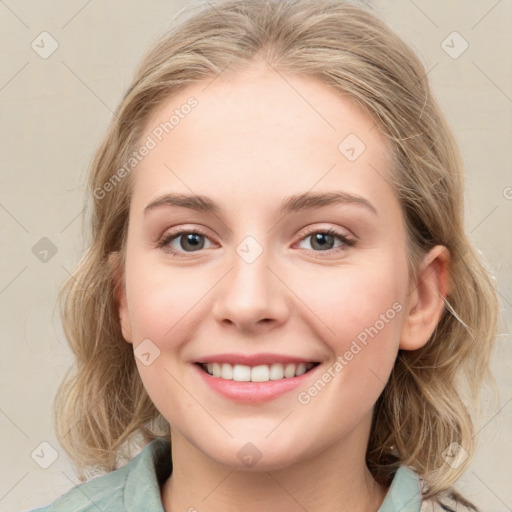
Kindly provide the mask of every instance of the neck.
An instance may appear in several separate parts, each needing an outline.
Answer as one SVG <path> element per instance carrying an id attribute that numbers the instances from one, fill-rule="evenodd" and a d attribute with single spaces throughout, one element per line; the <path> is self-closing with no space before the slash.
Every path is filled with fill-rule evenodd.
<path id="1" fill-rule="evenodd" d="M 225 466 L 208 457 L 185 439 L 179 432 L 173 430 L 171 439 L 173 466 L 173 472 L 162 488 L 162 504 L 166 512 L 184 511 L 219 512 L 233 512 L 241 510 L 248 512 L 279 512 L 283 510 L 302 512 L 376 512 L 384 499 L 387 489 L 379 485 L 373 478 L 366 465 L 364 456 L 367 439 L 360 440 L 361 432 L 356 429 L 344 441 L 333 446 L 328 446 L 320 453 L 285 468 L 268 471 L 245 471 Z"/>

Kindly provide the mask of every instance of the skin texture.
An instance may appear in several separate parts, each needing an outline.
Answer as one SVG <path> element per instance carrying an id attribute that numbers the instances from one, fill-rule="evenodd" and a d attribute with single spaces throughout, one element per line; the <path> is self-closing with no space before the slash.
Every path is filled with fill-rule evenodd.
<path id="1" fill-rule="evenodd" d="M 193 95 L 199 105 L 153 148 L 134 171 L 125 268 L 118 270 L 116 253 L 110 259 L 118 287 L 119 314 L 124 338 L 136 348 L 146 338 L 157 346 L 161 354 L 148 366 L 136 361 L 145 388 L 161 414 L 169 421 L 172 431 L 173 474 L 161 489 L 164 510 L 236 511 L 377 511 L 387 491 L 376 484 L 364 463 L 373 407 L 390 374 L 399 348 L 413 350 L 425 345 L 441 316 L 447 287 L 448 252 L 441 246 L 434 247 L 419 265 L 416 277 L 408 273 L 406 233 L 401 207 L 390 184 L 389 146 L 371 118 L 354 102 L 313 79 L 279 74 L 265 65 L 255 65 L 242 73 L 190 86 L 153 112 L 141 141 Z M 238 403 L 214 393 L 199 377 L 192 364 L 203 356 L 227 352 L 247 354 L 267 352 L 299 356 L 322 364 L 314 373 L 319 378 L 367 327 L 373 326 L 395 304 L 399 310 L 307 405 L 299 403 L 296 396 L 314 383 L 311 378 L 301 387 L 264 403 Z M 344 191 L 368 199 L 378 214 L 358 204 L 336 204 L 283 216 L 276 210 L 285 197 L 306 192 Z M 222 207 L 219 215 L 166 205 L 144 214 L 145 205 L 166 192 L 207 195 Z M 179 226 L 193 233 L 195 228 L 206 232 L 203 248 L 195 251 L 179 236 L 167 244 L 183 255 L 174 257 L 157 246 L 159 240 Z M 258 242 L 263 252 L 253 263 L 246 263 L 235 250 L 249 234 Z M 352 162 L 337 147 L 350 134 L 356 134 L 367 148 Z M 311 236 L 331 228 L 356 242 L 349 246 L 334 237 L 322 251 Z M 250 441 L 262 455 L 254 466 L 246 468 L 236 454 Z"/>

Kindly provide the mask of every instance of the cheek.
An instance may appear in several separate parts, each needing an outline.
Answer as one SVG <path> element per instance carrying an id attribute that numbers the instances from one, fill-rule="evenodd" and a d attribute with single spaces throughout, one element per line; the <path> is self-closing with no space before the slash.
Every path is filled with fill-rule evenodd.
<path id="1" fill-rule="evenodd" d="M 386 332 L 386 338 L 397 338 L 400 328 L 400 312 L 403 308 L 402 302 L 406 288 L 406 273 L 398 268 L 394 269 L 385 263 L 387 259 L 383 258 L 373 265 L 335 269 L 327 269 L 324 273 L 316 272 L 314 276 L 299 280 L 294 290 L 315 315 L 319 328 L 338 353 L 347 349 L 353 339 L 359 338 L 364 341 L 365 333 L 376 325 L 378 331 Z"/>
<path id="2" fill-rule="evenodd" d="M 183 270 L 145 265 L 146 270 L 132 269 L 131 278 L 127 278 L 127 294 L 130 317 L 135 343 L 145 338 L 155 339 L 156 344 L 160 344 L 163 339 L 176 338 L 180 332 L 191 332 L 196 314 L 196 308 L 200 308 L 201 300 L 215 283 L 210 281 L 212 277 L 196 271 L 192 273 Z"/>
<path id="3" fill-rule="evenodd" d="M 339 280 L 334 284 L 326 284 L 323 295 L 319 293 L 311 301 L 315 305 L 310 307 L 318 318 L 319 332 L 326 333 L 323 339 L 330 350 L 332 359 L 318 380 L 312 383 L 311 387 L 304 389 L 298 399 L 300 404 L 311 404 L 310 412 L 312 416 L 321 415 L 324 408 L 330 403 L 334 417 L 362 418 L 371 408 L 384 388 L 394 365 L 398 351 L 403 311 L 401 288 L 396 282 L 397 274 L 366 270 L 366 272 L 353 272 Z"/>
<path id="4" fill-rule="evenodd" d="M 407 283 L 406 259 L 392 253 L 381 254 L 370 264 L 328 270 L 322 278 L 304 280 L 299 293 L 313 312 L 318 334 L 322 337 L 331 354 L 333 364 L 323 377 L 330 382 L 329 387 L 330 400 L 326 399 L 327 394 L 316 402 L 315 407 L 321 407 L 329 401 L 342 411 L 359 417 L 367 412 L 383 390 L 394 364 L 398 352 L 402 322 L 404 295 Z M 317 392 L 313 390 L 306 390 L 306 400 Z"/>

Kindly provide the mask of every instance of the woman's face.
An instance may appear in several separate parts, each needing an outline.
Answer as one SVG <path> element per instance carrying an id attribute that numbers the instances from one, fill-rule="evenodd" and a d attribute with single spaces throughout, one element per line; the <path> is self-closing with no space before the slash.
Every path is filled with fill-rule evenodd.
<path id="1" fill-rule="evenodd" d="M 212 460 L 235 467 L 281 468 L 356 438 L 366 444 L 373 406 L 388 379 L 400 346 L 407 344 L 405 327 L 411 299 L 404 219 L 390 182 L 389 147 L 373 121 L 353 102 L 313 79 L 286 76 L 264 67 L 254 67 L 233 79 L 223 77 L 190 86 L 154 112 L 142 137 L 134 179 L 128 231 L 124 287 L 120 291 L 120 316 L 125 339 L 133 344 L 140 375 L 150 398 L 175 431 Z M 211 376 L 198 364 L 207 362 L 218 376 Z"/>

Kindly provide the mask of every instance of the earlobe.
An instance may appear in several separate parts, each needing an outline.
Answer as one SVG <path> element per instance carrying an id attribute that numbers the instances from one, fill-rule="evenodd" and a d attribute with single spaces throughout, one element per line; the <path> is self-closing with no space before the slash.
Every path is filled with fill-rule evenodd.
<path id="1" fill-rule="evenodd" d="M 108 263 L 111 272 L 115 299 L 119 317 L 119 320 L 123 337 L 127 342 L 132 343 L 132 336 L 127 305 L 126 291 L 121 264 L 121 260 L 119 252 L 114 252 L 109 254 L 108 259 Z"/>
<path id="2" fill-rule="evenodd" d="M 404 317 L 400 342 L 400 348 L 404 350 L 415 350 L 424 346 L 428 341 L 442 317 L 444 310 L 444 300 L 449 292 L 449 264 L 450 258 L 449 251 L 446 247 L 439 245 L 431 249 L 422 261 L 418 270 L 417 281 L 413 283 L 408 298 Z"/>

